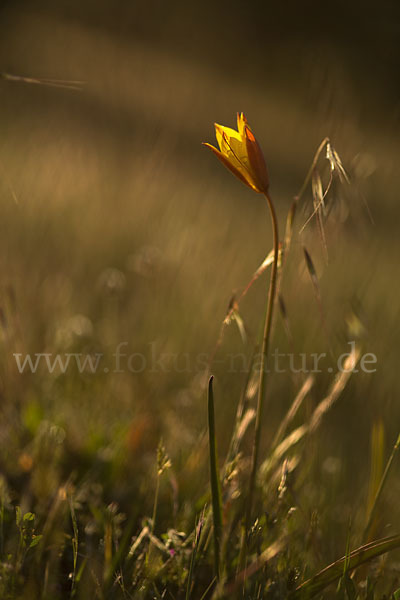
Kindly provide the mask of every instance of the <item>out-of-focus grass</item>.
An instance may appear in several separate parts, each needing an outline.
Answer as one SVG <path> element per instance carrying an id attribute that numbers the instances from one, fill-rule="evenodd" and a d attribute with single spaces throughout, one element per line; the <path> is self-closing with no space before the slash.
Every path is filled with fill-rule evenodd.
<path id="1" fill-rule="evenodd" d="M 1 357 L 2 445 L 1 462 L 10 502 L 36 513 L 45 532 L 51 506 L 63 532 L 57 501 L 69 476 L 92 513 L 82 525 L 96 539 L 98 524 L 116 519 L 114 513 L 101 513 L 110 502 L 118 502 L 129 523 L 128 535 L 137 534 L 141 517 L 151 514 L 156 479 L 154 458 L 161 435 L 173 462 L 172 492 L 161 484 L 158 518 L 161 530 L 191 527 L 207 482 L 207 452 L 203 434 L 207 422 L 200 369 L 192 367 L 199 353 L 212 353 L 233 290 L 242 289 L 272 246 L 265 204 L 222 171 L 199 145 L 212 136 L 212 121 L 228 122 L 239 108 L 249 114 L 267 158 L 273 194 L 283 232 L 283 221 L 321 139 L 329 134 L 352 177 L 353 185 L 346 195 L 340 188 L 337 198 L 345 207 L 327 231 L 330 262 L 325 266 L 316 231 L 310 225 L 307 243 L 316 265 L 326 322 L 325 333 L 299 244 L 294 244 L 282 287 L 297 353 L 327 352 L 328 342 L 336 355 L 346 351 L 346 318 L 355 310 L 365 326 L 364 350 L 378 355 L 377 373 L 356 375 L 305 452 L 310 471 L 301 493 L 307 500 L 306 510 L 321 515 L 322 526 L 311 533 L 319 567 L 343 554 L 349 518 L 362 520 L 368 492 L 370 433 L 374 422 L 383 419 L 387 454 L 399 431 L 397 352 L 398 346 L 397 207 L 399 140 L 391 132 L 395 114 L 378 113 L 373 120 L 338 62 L 332 59 L 328 70 L 306 53 L 310 68 L 306 86 L 292 74 L 292 86 L 280 86 L 281 73 L 252 80 L 219 71 L 215 64 L 192 60 L 173 49 L 150 45 L 145 37 L 130 39 L 53 12 L 19 11 L 10 6 L 0 27 L 0 48 L 8 52 L 10 72 L 86 81 L 81 93 L 0 81 L 0 181 Z M 18 374 L 12 353 L 103 352 L 110 360 L 119 342 L 128 342 L 126 353 L 142 353 L 149 363 L 162 352 L 180 356 L 176 367 L 138 373 L 58 374 Z M 244 350 L 238 332 L 231 326 L 216 357 L 216 422 L 221 451 L 227 450 L 245 373 L 228 373 L 225 354 Z M 298 389 L 287 375 L 273 375 L 265 426 L 266 447 Z M 256 283 L 241 305 L 241 315 L 256 336 L 264 303 L 264 278 Z M 399 524 L 397 479 L 394 475 L 382 501 L 381 534 Z M 305 410 L 308 415 L 325 393 L 332 376 L 322 372 Z M 273 346 L 290 353 L 282 322 L 277 317 Z M 365 194 L 376 224 L 371 225 L 360 194 Z M 295 222 L 298 230 L 306 217 L 300 211 Z M 62 535 L 49 523 L 48 536 Z"/>

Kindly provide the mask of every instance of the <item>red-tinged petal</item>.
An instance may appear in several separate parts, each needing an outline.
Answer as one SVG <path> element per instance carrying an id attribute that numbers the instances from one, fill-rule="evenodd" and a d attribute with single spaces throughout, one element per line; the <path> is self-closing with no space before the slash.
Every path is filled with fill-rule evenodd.
<path id="1" fill-rule="evenodd" d="M 238 111 L 237 116 L 237 125 L 239 133 L 242 139 L 246 138 L 245 137 L 245 127 L 247 124 L 247 120 L 242 111 L 240 114 Z"/>
<path id="2" fill-rule="evenodd" d="M 264 157 L 260 147 L 256 139 L 249 126 L 246 123 L 244 127 L 245 133 L 247 153 L 250 165 L 258 186 L 262 192 L 267 193 L 269 186 L 269 177 Z"/>
<path id="3" fill-rule="evenodd" d="M 216 148 L 210 144 L 202 142 L 203 144 L 211 150 L 223 164 L 227 168 L 241 181 L 246 185 L 252 189 L 257 192 L 262 192 L 262 190 L 257 188 L 254 182 L 250 178 L 250 174 L 248 180 L 244 173 L 243 173 L 231 163 L 225 155 Z"/>

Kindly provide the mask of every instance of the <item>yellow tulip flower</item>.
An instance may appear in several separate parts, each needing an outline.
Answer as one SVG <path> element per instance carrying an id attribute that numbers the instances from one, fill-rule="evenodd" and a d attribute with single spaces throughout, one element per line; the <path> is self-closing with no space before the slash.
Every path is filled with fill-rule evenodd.
<path id="1" fill-rule="evenodd" d="M 257 192 L 267 194 L 269 185 L 269 178 L 263 154 L 259 145 L 243 113 L 237 113 L 237 121 L 238 131 L 215 123 L 216 137 L 220 150 L 208 143 L 203 144 L 210 148 L 219 159 L 235 176 L 252 189 Z"/>

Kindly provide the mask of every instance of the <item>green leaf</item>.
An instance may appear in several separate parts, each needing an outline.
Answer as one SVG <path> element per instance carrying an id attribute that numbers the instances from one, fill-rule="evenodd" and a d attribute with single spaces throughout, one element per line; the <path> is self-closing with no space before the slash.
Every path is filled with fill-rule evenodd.
<path id="1" fill-rule="evenodd" d="M 29 543 L 29 548 L 33 548 L 34 547 L 39 543 L 43 536 L 44 535 L 35 535 L 32 540 L 30 544 Z"/>
<path id="2" fill-rule="evenodd" d="M 29 521 L 30 522 L 34 521 L 35 517 L 34 513 L 28 512 L 26 513 L 25 513 L 23 517 L 23 521 L 25 522 Z"/>

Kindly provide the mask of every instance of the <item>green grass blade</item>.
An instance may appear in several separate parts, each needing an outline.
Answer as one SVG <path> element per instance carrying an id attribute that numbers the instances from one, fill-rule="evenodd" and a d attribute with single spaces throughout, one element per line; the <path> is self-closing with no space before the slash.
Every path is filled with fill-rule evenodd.
<path id="1" fill-rule="evenodd" d="M 364 531 L 364 539 L 366 539 L 370 530 L 376 510 L 377 506 L 390 471 L 396 454 L 400 447 L 400 433 L 393 448 L 393 449 L 386 466 L 381 480 L 368 515 L 367 522 Z"/>
<path id="2" fill-rule="evenodd" d="M 215 573 L 217 578 L 219 578 L 220 572 L 220 549 L 222 530 L 222 511 L 221 488 L 218 467 L 217 444 L 216 440 L 215 427 L 214 402 L 213 389 L 213 376 L 211 376 L 209 381 L 208 392 L 208 417 L 210 464 L 210 475 L 212 502 L 214 533 L 214 549 Z"/>
<path id="3" fill-rule="evenodd" d="M 195 536 L 191 556 L 188 577 L 187 582 L 185 599 L 190 600 L 190 596 L 192 587 L 193 580 L 194 568 L 202 530 L 204 523 L 205 519 L 204 515 L 205 511 L 204 509 L 203 512 L 199 519 L 199 520 L 195 527 Z"/>
<path id="4" fill-rule="evenodd" d="M 329 585 L 339 580 L 343 575 L 344 564 L 347 563 L 347 572 L 351 571 L 363 564 L 383 554 L 400 547 L 400 535 L 395 535 L 390 537 L 375 541 L 360 547 L 349 554 L 336 561 L 302 584 L 289 596 L 290 600 L 310 599 L 317 595 Z"/>

